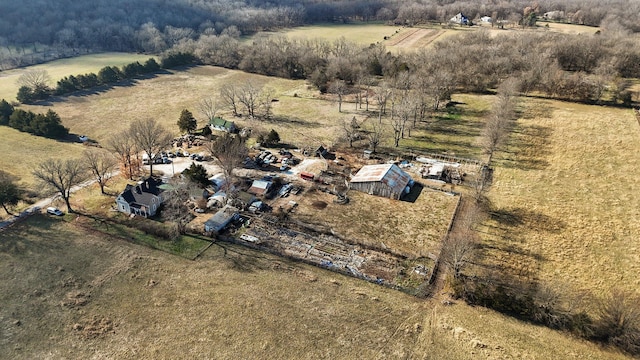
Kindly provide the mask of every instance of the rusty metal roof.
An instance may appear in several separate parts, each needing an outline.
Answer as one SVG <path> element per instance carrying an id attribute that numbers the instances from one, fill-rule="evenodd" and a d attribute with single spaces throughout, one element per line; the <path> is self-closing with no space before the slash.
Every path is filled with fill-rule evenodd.
<path id="1" fill-rule="evenodd" d="M 407 185 L 411 179 L 411 176 L 402 170 L 395 164 L 379 164 L 377 165 L 369 165 L 363 166 L 351 180 L 352 183 L 356 182 L 380 182 L 384 183 L 390 187 L 402 191 Z"/>

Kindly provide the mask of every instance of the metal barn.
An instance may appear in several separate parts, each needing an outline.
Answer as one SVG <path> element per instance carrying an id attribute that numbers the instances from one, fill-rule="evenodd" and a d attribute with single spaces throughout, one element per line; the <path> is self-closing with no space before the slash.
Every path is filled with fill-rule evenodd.
<path id="1" fill-rule="evenodd" d="M 373 195 L 395 199 L 400 199 L 412 182 L 411 176 L 402 170 L 396 164 L 380 164 L 378 165 L 367 165 L 361 168 L 355 176 L 350 180 L 349 188 L 355 190 L 367 193 Z"/>

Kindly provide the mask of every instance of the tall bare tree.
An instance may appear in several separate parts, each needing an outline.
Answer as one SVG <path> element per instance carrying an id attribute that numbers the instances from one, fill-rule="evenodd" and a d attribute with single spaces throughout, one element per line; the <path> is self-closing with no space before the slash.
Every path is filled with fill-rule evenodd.
<path id="1" fill-rule="evenodd" d="M 357 120 L 355 116 L 350 120 L 344 120 L 342 124 L 342 128 L 345 139 L 349 142 L 349 147 L 353 147 L 353 142 L 359 139 L 360 135 L 360 125 Z"/>
<path id="2" fill-rule="evenodd" d="M 85 164 L 89 169 L 98 184 L 99 184 L 102 194 L 106 194 L 104 189 L 107 182 L 114 174 L 117 163 L 116 158 L 110 153 L 104 150 L 93 148 L 84 151 L 83 155 Z"/>
<path id="3" fill-rule="evenodd" d="M 376 90 L 374 94 L 374 98 L 378 105 L 378 118 L 379 124 L 382 120 L 382 115 L 386 113 L 386 109 L 387 103 L 392 93 L 387 83 L 383 82 Z"/>
<path id="4" fill-rule="evenodd" d="M 204 115 L 209 122 L 213 120 L 216 116 L 216 115 L 219 110 L 219 105 L 217 99 L 211 98 L 203 98 L 198 104 L 198 108 L 200 112 Z"/>
<path id="5" fill-rule="evenodd" d="M 348 87 L 345 81 L 341 80 L 334 80 L 329 84 L 328 91 L 330 93 L 337 95 L 339 107 L 339 112 L 341 112 L 341 108 L 343 100 L 344 95 L 346 95 L 348 90 Z"/>
<path id="6" fill-rule="evenodd" d="M 106 143 L 108 149 L 112 152 L 116 154 L 122 166 L 123 173 L 126 174 L 129 179 L 133 179 L 138 173 L 140 164 L 136 157 L 139 150 L 134 140 L 129 131 L 125 130 L 111 136 Z"/>
<path id="7" fill-rule="evenodd" d="M 248 81 L 242 86 L 237 89 L 237 94 L 238 100 L 244 107 L 247 112 L 247 115 L 251 118 L 255 117 L 258 110 L 261 104 L 260 97 L 261 92 L 261 88 L 250 81 Z"/>
<path id="8" fill-rule="evenodd" d="M 30 88 L 35 92 L 42 91 L 49 89 L 49 83 L 51 82 L 51 78 L 49 74 L 46 70 L 30 70 L 21 75 L 16 82 L 20 86 L 26 86 Z"/>
<path id="9" fill-rule="evenodd" d="M 39 164 L 37 168 L 32 173 L 40 183 L 45 187 L 58 192 L 65 202 L 69 213 L 73 212 L 69 201 L 72 187 L 80 184 L 88 178 L 86 168 L 80 159 L 70 159 L 66 160 L 54 159 L 49 159 Z"/>
<path id="10" fill-rule="evenodd" d="M 130 126 L 129 131 L 131 137 L 137 146 L 143 151 L 144 151 L 149 159 L 150 169 L 150 176 L 153 175 L 153 162 L 154 156 L 160 152 L 165 147 L 171 143 L 172 135 L 154 119 L 148 117 L 147 119 L 134 121 Z"/>
<path id="11" fill-rule="evenodd" d="M 370 149 L 375 153 L 382 139 L 383 130 L 383 126 L 380 122 L 373 121 L 368 129 L 367 137 L 369 144 Z"/>
<path id="12" fill-rule="evenodd" d="M 241 166 L 247 155 L 247 149 L 244 138 L 238 135 L 234 135 L 226 133 L 211 141 L 206 145 L 209 151 L 223 171 L 225 178 L 226 186 L 228 187 L 232 184 L 233 178 L 233 170 Z"/>
<path id="13" fill-rule="evenodd" d="M 239 102 L 238 97 L 238 90 L 236 86 L 232 84 L 224 84 L 220 89 L 220 95 L 224 104 L 229 107 L 232 111 L 234 116 L 238 116 L 238 106 Z"/>
<path id="14" fill-rule="evenodd" d="M 487 163 L 490 164 L 494 153 L 505 140 L 509 130 L 511 123 L 515 118 L 516 97 L 520 84 L 517 79 L 507 79 L 499 87 L 496 101 L 493 106 L 489 117 L 484 128 L 482 140 L 482 145 L 485 153 L 489 155 Z"/>

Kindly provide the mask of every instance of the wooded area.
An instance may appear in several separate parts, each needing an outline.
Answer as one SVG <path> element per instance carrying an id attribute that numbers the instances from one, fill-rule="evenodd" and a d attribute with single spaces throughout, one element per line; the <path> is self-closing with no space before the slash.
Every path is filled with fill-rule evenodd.
<path id="1" fill-rule="evenodd" d="M 383 21 L 395 24 L 412 26 L 428 22 L 446 23 L 455 14 L 462 12 L 471 20 L 490 15 L 496 21 L 520 22 L 533 14 L 539 17 L 553 11 L 552 20 L 612 29 L 627 32 L 639 32 L 640 28 L 636 18 L 640 10 L 640 4 L 631 0 L 596 1 L 592 0 L 538 1 L 516 0 L 479 4 L 474 1 L 401 1 L 397 0 L 357 1 L 293 1 L 289 0 L 269 1 L 240 1 L 232 2 L 220 0 L 205 1 L 183 0 L 168 3 L 156 0 L 146 0 L 133 3 L 121 0 L 100 0 L 92 2 L 70 1 L 42 2 L 35 0 L 27 0 L 17 4 L 5 2 L 0 5 L 0 69 L 18 67 L 82 53 L 100 51 L 140 51 L 148 53 L 158 53 L 168 50 L 177 44 L 215 35 L 226 35 L 233 38 L 261 31 L 279 29 L 322 22 Z"/>

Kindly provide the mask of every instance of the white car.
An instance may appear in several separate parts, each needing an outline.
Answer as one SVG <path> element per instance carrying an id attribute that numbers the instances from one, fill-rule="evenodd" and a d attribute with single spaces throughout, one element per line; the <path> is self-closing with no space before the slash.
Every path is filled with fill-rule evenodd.
<path id="1" fill-rule="evenodd" d="M 62 211 L 55 207 L 48 207 L 46 210 L 48 214 L 49 214 L 57 216 L 63 216 L 64 214 Z"/>

